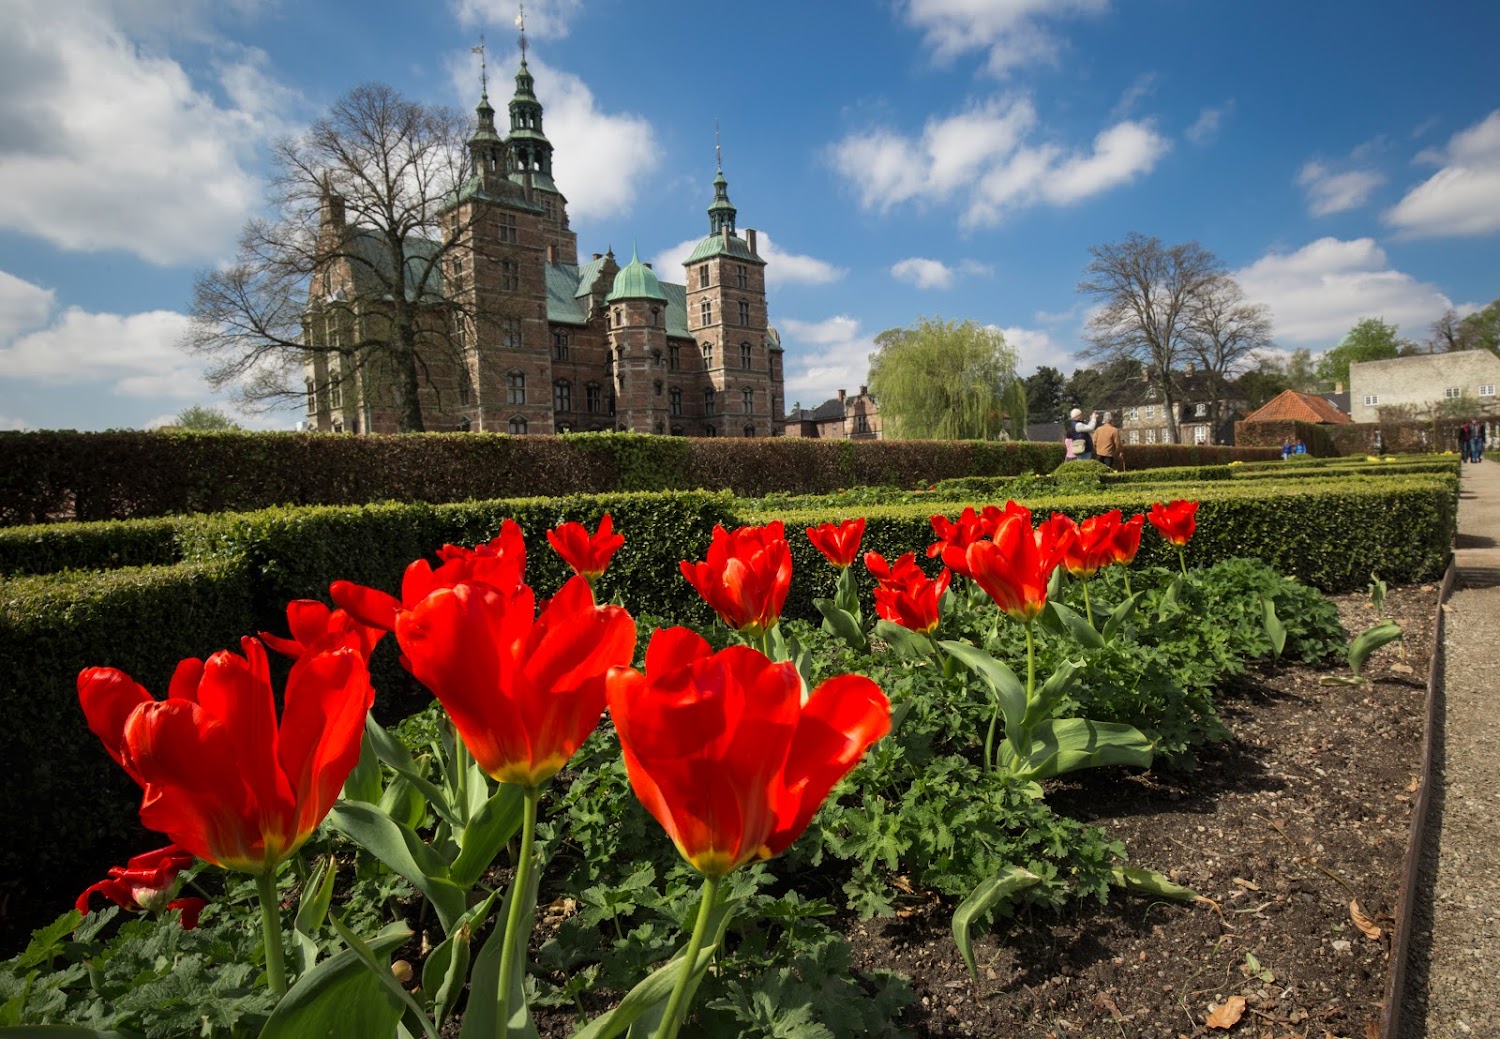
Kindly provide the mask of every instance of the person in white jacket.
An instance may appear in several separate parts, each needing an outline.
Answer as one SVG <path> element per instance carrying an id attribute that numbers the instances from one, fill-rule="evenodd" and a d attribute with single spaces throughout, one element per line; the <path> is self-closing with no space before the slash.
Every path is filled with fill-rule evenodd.
<path id="1" fill-rule="evenodd" d="M 1093 412 L 1086 423 L 1083 420 L 1083 411 L 1076 407 L 1071 410 L 1066 426 L 1067 437 L 1072 441 L 1071 459 L 1093 459 L 1093 443 L 1091 435 L 1099 420 L 1099 412 Z"/>

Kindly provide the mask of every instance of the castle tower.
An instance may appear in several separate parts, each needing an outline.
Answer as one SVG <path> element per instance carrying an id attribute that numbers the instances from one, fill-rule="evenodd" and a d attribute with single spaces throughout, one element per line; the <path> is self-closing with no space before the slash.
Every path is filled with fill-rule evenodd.
<path id="1" fill-rule="evenodd" d="M 617 428 L 640 433 L 667 433 L 668 399 L 666 386 L 667 312 L 668 300 L 655 273 L 633 252 L 631 262 L 619 270 L 607 299 L 609 343 L 613 356 L 613 371 Z"/>
<path id="2" fill-rule="evenodd" d="M 765 287 L 765 260 L 758 255 L 756 232 L 748 228 L 743 238 L 736 232 L 736 210 L 730 201 L 721 164 L 714 181 L 714 197 L 708 209 L 710 235 L 699 243 L 684 263 L 686 278 L 687 326 L 697 340 L 706 376 L 702 410 L 705 433 L 732 436 L 772 436 L 776 431 L 782 403 L 777 397 L 781 380 L 771 377 L 780 370 L 780 345 L 769 331 Z"/>
<path id="3" fill-rule="evenodd" d="M 507 142 L 510 160 L 510 180 L 523 188 L 527 199 L 536 202 L 543 209 L 546 244 L 552 245 L 557 262 L 577 265 L 577 235 L 569 229 L 566 201 L 553 180 L 553 147 L 543 131 L 543 109 L 534 92 L 534 81 L 525 59 L 525 40 L 523 35 L 521 64 L 515 78 L 516 90 L 509 104 L 510 130 Z"/>

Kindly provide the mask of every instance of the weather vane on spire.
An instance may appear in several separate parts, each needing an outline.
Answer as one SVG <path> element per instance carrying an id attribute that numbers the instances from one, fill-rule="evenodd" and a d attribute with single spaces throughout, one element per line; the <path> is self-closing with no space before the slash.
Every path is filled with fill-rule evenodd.
<path id="1" fill-rule="evenodd" d="M 518 29 L 520 35 L 519 40 L 522 64 L 525 64 L 526 60 L 527 43 L 525 33 L 525 22 L 524 3 L 518 3 L 518 13 L 515 19 L 515 23 Z"/>
<path id="2" fill-rule="evenodd" d="M 487 69 L 485 53 L 485 39 L 482 31 L 480 45 L 471 48 L 471 54 L 478 54 L 481 58 L 481 74 L 482 94 L 487 96 Z"/>
<path id="3" fill-rule="evenodd" d="M 720 130 L 718 121 L 716 118 L 715 127 L 715 141 L 716 163 L 719 172 L 722 173 L 722 153 L 720 143 Z"/>

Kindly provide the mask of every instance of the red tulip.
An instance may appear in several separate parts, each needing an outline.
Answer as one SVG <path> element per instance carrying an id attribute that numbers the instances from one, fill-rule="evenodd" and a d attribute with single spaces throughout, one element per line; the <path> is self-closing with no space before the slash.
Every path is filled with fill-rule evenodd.
<path id="1" fill-rule="evenodd" d="M 611 667 L 630 663 L 635 643 L 635 624 L 621 606 L 597 606 L 586 579 L 575 575 L 536 616 L 532 589 L 523 585 L 508 592 L 486 584 L 464 584 L 436 590 L 397 618 L 397 636 L 407 668 L 441 701 L 478 765 L 498 781 L 536 787 L 560 770 L 599 723 L 605 704 L 605 674 Z"/>
<path id="2" fill-rule="evenodd" d="M 647 648 L 645 673 L 618 667 L 609 676 L 609 706 L 617 728 L 629 777 L 639 799 L 668 833 L 685 859 L 706 876 L 718 878 L 749 862 L 779 855 L 803 832 L 833 786 L 848 773 L 870 745 L 889 731 L 889 702 L 873 681 L 860 675 L 840 675 L 821 684 L 803 703 L 800 679 L 793 663 L 774 663 L 752 647 L 732 646 L 715 653 L 704 639 L 686 628 L 658 629 Z"/>
<path id="3" fill-rule="evenodd" d="M 172 909 L 181 910 L 181 926 L 186 930 L 196 928 L 200 914 L 206 903 L 202 898 L 188 897 L 171 900 L 170 896 L 177 883 L 178 874 L 193 863 L 193 855 L 175 845 L 168 846 L 133 857 L 123 866 L 109 867 L 107 879 L 91 885 L 77 898 L 76 907 L 81 914 L 89 912 L 90 896 L 99 893 L 122 908 L 132 912 L 145 911 L 159 912 Z"/>
<path id="4" fill-rule="evenodd" d="M 1180 548 L 1184 547 L 1194 534 L 1196 525 L 1195 517 L 1200 502 L 1177 500 L 1165 505 L 1160 502 L 1153 504 L 1147 517 L 1152 524 L 1168 542 Z"/>
<path id="5" fill-rule="evenodd" d="M 993 539 L 977 541 L 966 549 L 949 548 L 944 554 L 944 562 L 951 568 L 975 580 L 1006 614 L 1025 623 L 1031 622 L 1045 608 L 1047 587 L 1051 574 L 1069 546 L 1072 536 L 1068 531 L 1061 534 L 1032 531 L 1028 513 L 1018 511 L 1010 514 L 1002 522 Z"/>
<path id="6" fill-rule="evenodd" d="M 289 674 L 279 724 L 265 649 L 253 638 L 242 639 L 244 657 L 224 650 L 204 661 L 184 659 L 173 676 L 167 700 L 157 701 L 124 674 L 112 668 L 85 668 L 78 680 L 80 701 L 92 731 L 99 735 L 112 756 L 146 789 L 140 814 L 144 826 L 164 833 L 192 855 L 231 869 L 267 874 L 298 849 L 325 817 L 358 758 L 365 717 L 374 696 L 358 641 L 351 635 L 341 643 L 329 642 L 296 660 Z"/>
<path id="7" fill-rule="evenodd" d="M 564 523 L 547 534 L 548 541 L 556 552 L 576 573 L 588 579 L 591 584 L 597 581 L 607 567 L 613 554 L 623 545 L 625 539 L 622 535 L 612 532 L 612 516 L 606 513 L 602 518 L 595 534 L 591 536 L 583 524 L 576 522 Z"/>
<path id="8" fill-rule="evenodd" d="M 1129 520 L 1118 524 L 1115 528 L 1113 538 L 1113 550 L 1114 562 L 1118 565 L 1130 565 L 1134 560 L 1138 552 L 1145 519 L 1144 514 L 1137 514 Z"/>
<path id="9" fill-rule="evenodd" d="M 362 624 L 343 609 L 331 609 L 321 601 L 301 599 L 287 603 L 287 618 L 291 638 L 283 638 L 267 632 L 259 632 L 259 638 L 267 647 L 283 655 L 296 659 L 315 649 L 329 635 L 341 641 L 346 634 L 354 636 L 358 647 L 366 659 L 385 633 L 383 629 Z"/>
<path id="10" fill-rule="evenodd" d="M 865 555 L 866 566 L 879 582 L 874 593 L 877 616 L 926 635 L 935 630 L 940 618 L 940 602 L 951 581 L 951 572 L 945 568 L 939 578 L 931 579 L 916 565 L 914 553 L 906 553 L 891 567 L 879 553 L 871 552 Z"/>
<path id="11" fill-rule="evenodd" d="M 379 590 L 343 581 L 335 581 L 329 589 L 336 603 L 361 623 L 387 631 L 395 631 L 398 613 L 415 605 L 435 589 L 453 587 L 460 583 L 485 583 L 507 593 L 513 591 L 524 582 L 526 555 L 523 533 L 515 520 L 505 519 L 495 539 L 471 549 L 446 544 L 436 552 L 442 562 L 435 570 L 426 560 L 417 560 L 408 566 L 403 576 L 400 599 Z"/>
<path id="12" fill-rule="evenodd" d="M 682 561 L 680 565 L 683 575 L 728 626 L 752 637 L 758 637 L 776 625 L 790 587 L 792 570 L 790 550 L 785 540 L 783 523 L 778 520 L 763 527 L 747 526 L 728 533 L 720 526 L 715 527 L 706 561 L 698 563 Z"/>
<path id="13" fill-rule="evenodd" d="M 1073 527 L 1076 532 L 1063 555 L 1062 565 L 1076 578 L 1086 579 L 1115 560 L 1114 535 L 1120 524 L 1121 514 L 1118 509 L 1102 515 L 1088 518 Z M 1054 520 L 1061 514 L 1054 514 Z"/>
<path id="14" fill-rule="evenodd" d="M 844 521 L 840 524 L 824 523 L 816 528 L 808 527 L 806 532 L 810 542 L 838 569 L 847 569 L 856 560 L 867 520 L 861 518 Z"/>
<path id="15" fill-rule="evenodd" d="M 938 558 L 950 547 L 965 548 L 985 535 L 980 518 L 972 506 L 967 506 L 956 521 L 950 521 L 947 517 L 940 514 L 932 515 L 929 521 L 938 539 L 928 546 L 926 555 L 930 558 Z"/>

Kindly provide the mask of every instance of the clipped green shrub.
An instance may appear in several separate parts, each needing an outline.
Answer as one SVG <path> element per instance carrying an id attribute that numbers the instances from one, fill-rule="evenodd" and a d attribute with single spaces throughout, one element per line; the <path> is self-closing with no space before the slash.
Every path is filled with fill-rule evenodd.
<path id="1" fill-rule="evenodd" d="M 180 520 L 174 517 L 143 520 L 64 524 L 38 524 L 0 529 L 0 577 L 50 573 L 72 569 L 102 570 L 133 566 L 169 565 L 182 559 L 177 537 Z"/>
<path id="2" fill-rule="evenodd" d="M 1156 469 L 1135 469 L 1119 472 L 1110 472 L 1103 477 L 1103 484 L 1108 485 L 1128 483 L 1169 483 L 1173 482 L 1190 483 L 1232 479 L 1236 472 L 1228 464 L 1196 466 L 1175 466 Z"/>

